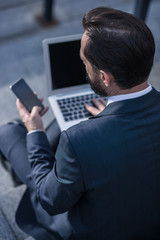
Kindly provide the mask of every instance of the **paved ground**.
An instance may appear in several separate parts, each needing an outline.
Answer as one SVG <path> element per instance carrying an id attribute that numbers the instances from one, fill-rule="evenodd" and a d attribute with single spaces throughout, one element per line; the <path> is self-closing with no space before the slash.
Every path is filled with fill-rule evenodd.
<path id="1" fill-rule="evenodd" d="M 36 20 L 36 16 L 42 13 L 43 7 L 43 0 L 1 0 L 0 5 L 0 110 L 1 112 L 0 125 L 18 116 L 15 104 L 15 98 L 8 86 L 20 77 L 24 77 L 28 82 L 32 88 L 45 98 L 45 104 L 48 104 L 47 99 L 43 61 L 42 40 L 49 37 L 71 34 L 83 32 L 81 21 L 83 14 L 90 9 L 99 6 L 107 6 L 116 8 L 133 13 L 134 11 L 135 0 L 56 0 L 54 11 L 58 24 L 47 28 L 42 27 Z M 17 187 L 13 187 L 12 182 L 7 172 L 0 166 L 0 178 L 1 182 L 0 189 L 0 240 L 16 240 L 31 239 L 19 230 L 14 221 L 14 213 L 20 198 L 26 186 Z M 156 88 L 160 90 L 160 84 L 159 80 L 160 72 L 160 17 L 160 0 L 153 0 L 151 4 L 146 22 L 151 29 L 155 38 L 157 47 L 156 49 L 155 66 L 150 77 L 150 81 Z M 54 118 L 51 109 L 44 118 L 45 126 Z"/>

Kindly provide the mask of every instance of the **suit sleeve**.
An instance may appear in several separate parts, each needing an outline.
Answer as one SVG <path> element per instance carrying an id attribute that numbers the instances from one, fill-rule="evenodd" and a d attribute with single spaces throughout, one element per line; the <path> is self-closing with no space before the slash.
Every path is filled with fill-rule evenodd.
<path id="1" fill-rule="evenodd" d="M 62 133 L 58 147 L 55 156 L 53 154 L 51 150 L 45 133 L 41 132 L 36 132 L 27 136 L 27 141 L 28 157 L 31 164 L 32 172 L 32 177 L 35 185 L 37 197 L 41 204 L 44 209 L 51 215 L 59 214 L 68 210 L 72 208 L 79 200 L 84 190 L 83 180 L 78 160 L 66 132 Z"/>

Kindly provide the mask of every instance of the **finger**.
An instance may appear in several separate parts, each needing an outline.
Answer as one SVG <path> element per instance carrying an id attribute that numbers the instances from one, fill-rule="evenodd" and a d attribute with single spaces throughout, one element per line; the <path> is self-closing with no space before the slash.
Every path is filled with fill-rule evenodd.
<path id="1" fill-rule="evenodd" d="M 100 113 L 100 112 L 97 108 L 92 106 L 88 104 L 85 104 L 86 110 L 94 116 Z"/>
<path id="2" fill-rule="evenodd" d="M 44 100 L 44 98 L 39 98 L 39 99 L 42 103 Z"/>
<path id="3" fill-rule="evenodd" d="M 42 117 L 48 110 L 50 108 L 48 106 L 46 107 L 42 110 L 42 108 L 38 106 L 34 106 L 31 113 L 32 117 L 33 115 L 37 116 L 38 115 Z"/>
<path id="4" fill-rule="evenodd" d="M 41 107 L 37 106 L 34 106 L 32 109 L 31 113 L 31 117 L 38 116 L 40 115 Z"/>
<path id="5" fill-rule="evenodd" d="M 20 101 L 18 98 L 16 101 L 16 106 L 19 112 L 26 113 L 28 113 L 29 115 L 29 113 L 25 107 Z"/>
<path id="6" fill-rule="evenodd" d="M 44 98 L 40 97 L 42 98 L 39 98 L 40 101 L 43 102 Z M 34 90 L 34 94 L 38 97 L 37 91 L 36 93 Z"/>
<path id="7" fill-rule="evenodd" d="M 107 101 L 102 98 L 98 99 L 101 101 L 104 106 L 106 106 L 107 102 Z"/>
<path id="8" fill-rule="evenodd" d="M 105 106 L 104 105 L 102 102 L 94 98 L 93 100 L 92 100 L 95 106 L 101 111 L 103 110 Z"/>
<path id="9" fill-rule="evenodd" d="M 19 113 L 21 119 L 24 124 L 26 121 L 30 116 L 30 114 L 24 106 L 20 101 L 18 98 L 16 102 L 17 109 Z"/>
<path id="10" fill-rule="evenodd" d="M 43 116 L 49 109 L 48 105 L 47 107 L 46 107 L 41 111 L 40 112 L 40 116 Z"/>
<path id="11" fill-rule="evenodd" d="M 19 99 L 16 100 L 16 105 L 18 109 L 21 108 L 23 108 L 24 107 L 22 103 L 21 103 Z"/>

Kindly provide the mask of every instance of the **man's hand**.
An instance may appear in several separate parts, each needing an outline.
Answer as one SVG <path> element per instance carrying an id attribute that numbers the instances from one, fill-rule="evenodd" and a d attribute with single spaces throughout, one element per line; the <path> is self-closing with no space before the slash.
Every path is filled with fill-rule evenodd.
<path id="1" fill-rule="evenodd" d="M 101 98 L 98 100 L 94 98 L 93 100 L 92 100 L 94 104 L 96 107 L 94 107 L 88 104 L 85 104 L 85 106 L 88 112 L 92 114 L 94 116 L 98 114 L 103 111 L 106 106 L 107 102 L 102 98 Z"/>
<path id="2" fill-rule="evenodd" d="M 16 104 L 18 111 L 22 121 L 24 124 L 28 132 L 30 132 L 34 130 L 44 130 L 42 119 L 41 117 L 47 112 L 49 108 L 47 106 L 41 113 L 41 108 L 37 106 L 34 106 L 30 114 L 27 110 L 20 101 L 21 100 L 17 99 Z M 44 99 L 40 99 L 41 101 Z"/>

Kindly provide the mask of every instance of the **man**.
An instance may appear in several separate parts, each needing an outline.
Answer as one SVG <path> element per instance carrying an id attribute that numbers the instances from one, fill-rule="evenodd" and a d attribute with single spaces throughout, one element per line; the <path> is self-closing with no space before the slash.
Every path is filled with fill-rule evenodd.
<path id="1" fill-rule="evenodd" d="M 90 11 L 84 16 L 83 25 L 85 30 L 81 42 L 80 56 L 86 67 L 90 83 L 93 89 L 102 96 L 108 96 L 107 105 L 104 109 L 104 102 L 94 100 L 97 109 L 86 104 L 86 108 L 94 115 L 90 119 L 72 127 L 61 133 L 60 138 L 57 131 L 52 130 L 52 136 L 56 135 L 59 140 L 58 147 L 51 149 L 43 125 L 41 117 L 47 109 L 39 115 L 40 107 L 34 107 L 30 115 L 18 99 L 16 104 L 23 123 L 26 129 L 18 123 L 5 125 L 0 130 L 0 140 L 1 152 L 10 162 L 21 180 L 27 184 L 28 188 L 18 209 L 17 220 L 21 228 L 38 239 L 106 240 L 111 239 L 118 240 L 123 239 L 160 239 L 160 94 L 146 82 L 152 67 L 155 49 L 154 40 L 151 32 L 143 22 L 132 15 L 117 10 L 100 7 Z M 25 135 L 27 144 L 25 145 Z"/>

